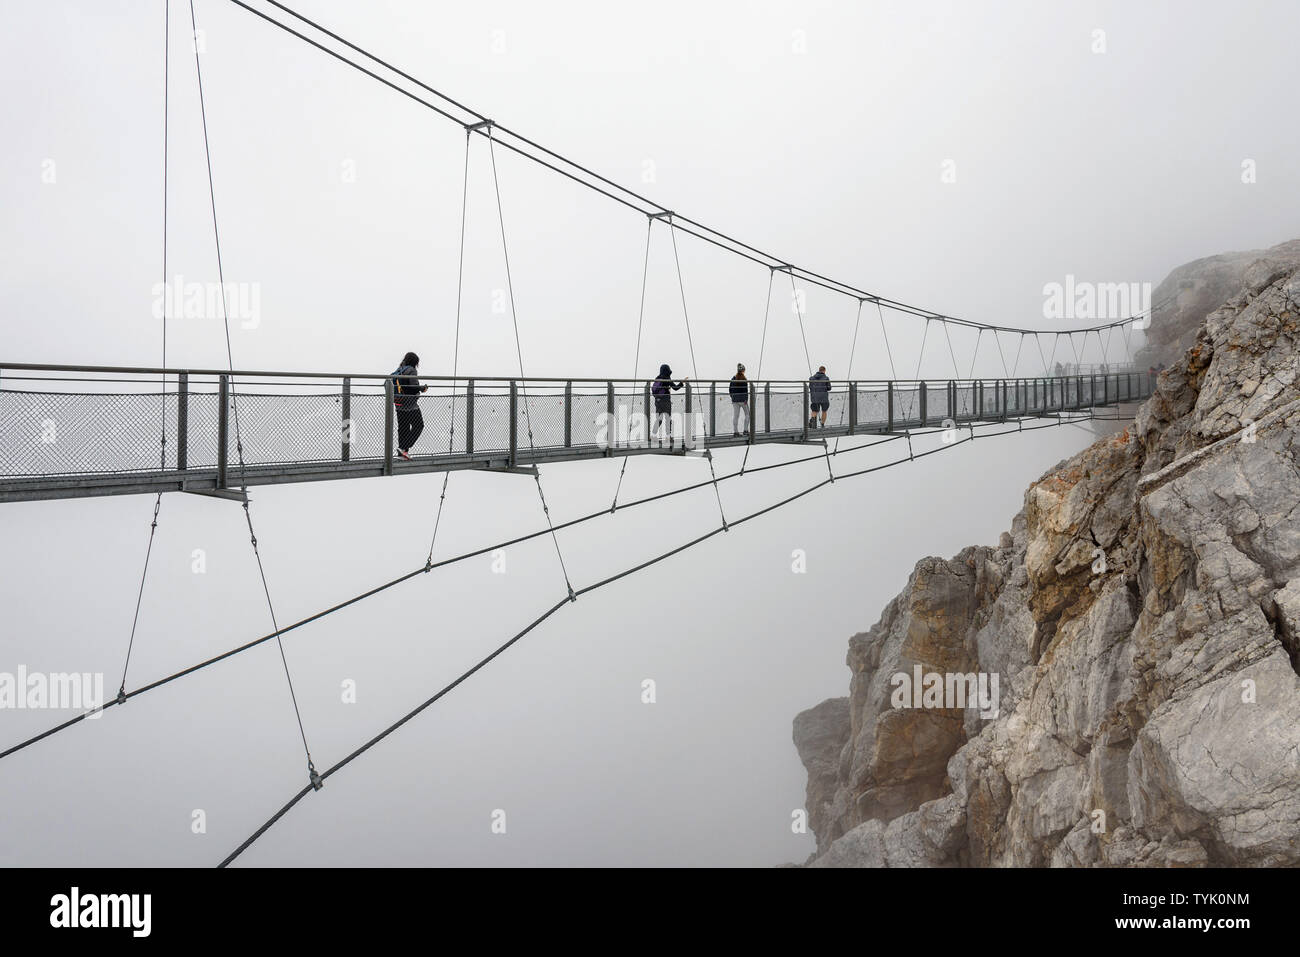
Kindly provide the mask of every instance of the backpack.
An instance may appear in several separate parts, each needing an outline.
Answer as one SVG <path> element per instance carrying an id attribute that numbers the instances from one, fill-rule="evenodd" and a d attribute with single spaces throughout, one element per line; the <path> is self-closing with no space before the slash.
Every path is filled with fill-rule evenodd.
<path id="1" fill-rule="evenodd" d="M 669 386 L 667 381 L 660 379 L 655 379 L 652 384 L 651 389 L 651 394 L 656 397 L 661 397 L 669 395 Z"/>

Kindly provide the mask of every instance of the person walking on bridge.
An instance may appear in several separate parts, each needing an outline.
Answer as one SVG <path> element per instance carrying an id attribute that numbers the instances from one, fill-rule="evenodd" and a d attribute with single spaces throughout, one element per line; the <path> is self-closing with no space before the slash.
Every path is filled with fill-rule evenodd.
<path id="1" fill-rule="evenodd" d="M 733 437 L 741 436 L 740 423 L 743 414 L 745 422 L 745 431 L 749 430 L 750 415 L 749 402 L 749 384 L 745 374 L 745 367 L 743 363 L 738 363 L 737 370 L 729 385 L 729 393 L 733 410 Z"/>
<path id="2" fill-rule="evenodd" d="M 672 444 L 671 421 L 671 391 L 681 390 L 686 380 L 673 382 L 671 369 L 668 364 L 662 364 L 658 375 L 651 385 L 651 394 L 654 398 L 655 414 L 655 422 L 649 437 L 653 438 L 658 430 L 660 423 L 664 424 L 666 434 L 670 448 Z"/>
<path id="3" fill-rule="evenodd" d="M 426 386 L 421 386 L 417 377 L 419 358 L 414 352 L 407 352 L 393 374 L 395 408 L 398 421 L 398 453 L 403 459 L 410 460 L 410 450 L 423 431 L 424 425 L 422 414 L 418 407 L 419 394 L 428 390 Z"/>
<path id="4" fill-rule="evenodd" d="M 811 408 L 809 422 L 809 428 L 818 428 L 818 415 L 820 412 L 820 426 L 824 430 L 829 406 L 829 397 L 831 390 L 831 382 L 826 372 L 824 364 L 809 380 L 809 395 Z"/>

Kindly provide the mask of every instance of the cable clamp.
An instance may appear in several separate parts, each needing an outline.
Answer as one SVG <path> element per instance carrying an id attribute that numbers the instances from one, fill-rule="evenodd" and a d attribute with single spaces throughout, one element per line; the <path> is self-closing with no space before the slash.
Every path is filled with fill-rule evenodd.
<path id="1" fill-rule="evenodd" d="M 124 705 L 128 699 L 124 689 L 124 683 L 119 689 L 116 699 L 116 704 L 120 705 Z"/>
<path id="2" fill-rule="evenodd" d="M 652 221 L 658 219 L 663 219 L 671 221 L 674 215 L 674 212 L 670 210 L 660 210 L 659 212 L 647 213 L 648 219 Z"/>
<path id="3" fill-rule="evenodd" d="M 568 600 L 571 602 L 576 602 L 577 597 L 571 585 L 568 585 Z"/>
<path id="4" fill-rule="evenodd" d="M 488 119 L 470 124 L 465 124 L 465 128 L 468 133 L 483 129 L 491 130 L 495 124 L 493 120 Z"/>
<path id="5" fill-rule="evenodd" d="M 318 791 L 323 788 L 323 781 L 311 762 L 309 760 L 309 779 L 313 790 Z"/>

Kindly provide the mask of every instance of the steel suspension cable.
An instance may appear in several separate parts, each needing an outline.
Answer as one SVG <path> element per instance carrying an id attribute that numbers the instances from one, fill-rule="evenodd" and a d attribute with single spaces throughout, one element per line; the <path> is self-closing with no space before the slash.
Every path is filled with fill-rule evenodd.
<path id="1" fill-rule="evenodd" d="M 671 237 L 685 325 L 692 364 L 692 372 L 694 379 L 699 380 L 689 320 L 689 314 L 684 287 L 684 280 L 677 248 L 674 223 L 669 215 L 668 224 Z M 722 530 L 726 530 L 728 525 L 721 498 L 711 450 L 706 447 L 703 455 L 709 466 L 714 491 L 722 523 Z M 683 449 L 686 450 L 687 431 L 691 432 L 693 438 L 693 424 L 684 424 Z"/>
<path id="2" fill-rule="evenodd" d="M 861 319 L 863 300 L 859 299 L 855 317 L 854 330 L 851 345 L 848 366 L 846 373 L 846 381 L 849 389 L 853 391 L 854 387 L 852 371 L 856 353 L 856 344 L 858 337 Z M 843 426 L 846 407 L 842 404 L 839 419 L 839 426 Z M 838 454 L 839 449 L 840 437 L 837 435 L 833 454 Z M 849 401 L 855 401 L 853 397 Z"/>
<path id="3" fill-rule="evenodd" d="M 769 269 L 769 285 L 767 290 L 760 345 L 760 354 L 754 383 L 761 381 L 761 374 L 765 348 L 766 333 L 768 324 L 775 271 Z M 751 437 L 755 430 L 753 417 L 756 413 L 757 399 L 757 389 L 752 394 L 754 401 L 748 402 L 749 393 L 747 393 L 747 423 Z M 752 443 L 747 443 L 745 449 L 740 470 L 741 474 L 744 473 Z M 750 388 L 747 384 L 746 389 Z"/>
<path id="4" fill-rule="evenodd" d="M 162 216 L 162 359 L 161 368 L 167 368 L 167 349 L 168 257 L 169 83 L 169 70 L 170 28 L 169 24 L 170 0 L 164 0 L 163 165 Z M 125 686 L 142 604 L 142 599 L 148 572 L 153 543 L 155 538 L 162 497 L 160 491 L 156 497 L 149 537 L 131 628 L 118 695 L 119 704 L 124 699 Z M 161 375 L 162 425 L 161 436 L 160 469 L 167 470 L 167 421 L 166 372 Z"/>
<path id="5" fill-rule="evenodd" d="M 643 279 L 641 289 L 634 360 L 633 381 L 638 382 L 637 377 L 639 373 L 639 357 L 641 345 L 648 276 L 648 267 L 653 219 L 648 217 L 643 268 Z M 619 476 L 610 510 L 612 514 L 617 508 L 618 498 L 630 456 L 624 456 L 624 460 L 621 466 Z"/>
<path id="6" fill-rule="evenodd" d="M 456 378 L 458 370 L 459 341 L 461 320 L 467 210 L 470 131 L 466 129 L 465 158 L 464 163 L 458 268 L 452 376 L 451 415 L 449 434 L 448 455 L 452 454 L 454 447 L 454 434 L 456 418 Z M 431 565 L 438 532 L 446 498 L 451 470 L 447 470 L 444 474 L 426 565 Z"/>
<path id="7" fill-rule="evenodd" d="M 489 152 L 498 212 L 507 282 L 520 376 L 520 388 L 523 398 L 524 415 L 530 451 L 534 449 L 534 441 L 522 354 L 522 348 L 518 325 L 512 277 L 509 260 L 504 217 L 495 156 L 495 143 L 490 125 L 488 131 Z M 576 600 L 564 560 L 563 554 L 553 525 L 541 482 L 539 466 L 534 465 L 533 474 L 545 519 L 551 532 L 551 537 L 568 592 L 569 601 Z M 511 422 L 512 431 L 518 424 Z"/>
<path id="8" fill-rule="evenodd" d="M 243 507 L 251 543 L 276 637 L 293 708 L 307 759 L 309 776 L 313 787 L 320 787 L 320 781 L 313 764 L 291 674 L 283 644 L 270 591 L 253 524 L 247 491 L 246 466 L 243 449 L 235 385 L 232 376 L 230 386 L 231 409 L 235 428 Z M 195 42 L 195 61 L 211 211 L 212 215 L 222 314 L 229 369 L 234 370 L 222 252 L 220 244 L 209 133 L 206 118 L 206 106 L 201 69 L 199 44 Z M 193 35 L 198 36 L 198 30 L 193 0 L 189 0 Z"/>

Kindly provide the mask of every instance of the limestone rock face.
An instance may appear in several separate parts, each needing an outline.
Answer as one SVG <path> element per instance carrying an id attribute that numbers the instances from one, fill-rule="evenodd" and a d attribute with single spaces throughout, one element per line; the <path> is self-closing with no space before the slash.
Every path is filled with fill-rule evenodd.
<path id="1" fill-rule="evenodd" d="M 826 702 L 796 718 L 795 743 L 809 772 L 808 808 L 819 846 L 811 866 L 1175 866 L 1300 864 L 1300 384 L 1300 268 L 1271 253 L 1240 266 L 1240 283 L 1208 315 L 1181 359 L 1164 373 L 1131 428 L 1097 442 L 1035 482 L 999 547 L 971 546 L 950 560 L 924 558 L 873 628 L 849 640 L 850 696 Z M 916 673 L 998 677 L 995 714 L 968 699 L 964 706 L 898 707 L 898 676 Z"/>
<path id="2" fill-rule="evenodd" d="M 1293 269 L 1300 265 L 1300 240 L 1291 240 L 1265 250 L 1229 252 L 1193 261 L 1175 269 L 1153 291 L 1151 297 L 1154 309 L 1151 325 L 1146 334 L 1147 346 L 1136 356 L 1140 367 L 1158 363 L 1173 364 L 1192 345 L 1207 315 L 1235 294 L 1247 281 L 1249 272 L 1262 260 Z"/>

